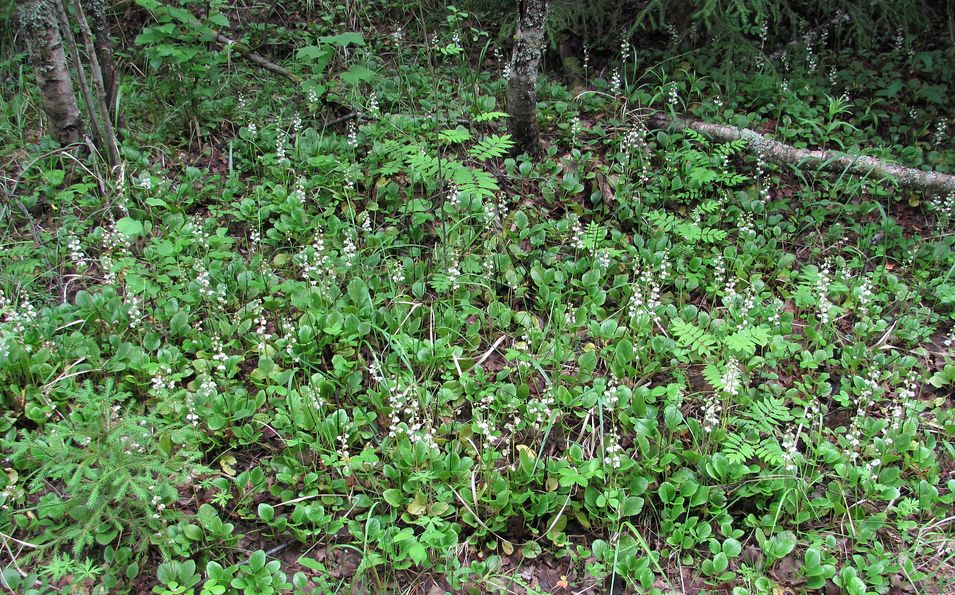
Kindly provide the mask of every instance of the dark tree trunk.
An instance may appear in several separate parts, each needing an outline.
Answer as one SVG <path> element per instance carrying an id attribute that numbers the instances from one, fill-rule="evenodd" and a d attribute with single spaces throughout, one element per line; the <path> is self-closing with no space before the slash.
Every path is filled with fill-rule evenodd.
<path id="1" fill-rule="evenodd" d="M 44 111 L 48 120 L 52 136 L 61 143 L 68 144 L 78 142 L 83 138 L 83 123 L 81 114 L 78 108 L 61 36 L 57 24 L 57 18 L 48 0 L 30 0 L 20 9 L 19 16 L 20 25 L 28 44 L 30 57 L 36 76 Z"/>
<path id="2" fill-rule="evenodd" d="M 51 0 L 51 4 L 55 6 L 60 24 L 60 33 L 66 44 L 67 49 L 73 62 L 74 71 L 77 81 L 89 118 L 89 125 L 94 137 L 95 144 L 100 148 L 104 147 L 96 116 L 98 112 L 96 104 L 93 98 L 90 86 L 86 77 L 80 54 L 65 8 L 60 0 Z"/>
<path id="3" fill-rule="evenodd" d="M 509 117 L 508 128 L 515 145 L 514 150 L 518 153 L 524 152 L 534 155 L 539 154 L 539 129 L 537 119 L 537 99 L 536 86 L 540 61 L 543 53 L 547 5 L 547 0 L 522 0 L 520 21 L 510 66 L 510 77 L 508 83 L 508 111 Z"/>
<path id="4" fill-rule="evenodd" d="M 121 158 L 118 148 L 117 142 L 111 122 L 110 111 L 107 100 L 107 94 L 102 71 L 96 52 L 93 35 L 80 0 L 72 0 L 76 19 L 78 23 L 83 41 L 87 51 L 93 85 L 96 95 L 101 127 L 100 131 L 106 148 L 110 165 L 114 167 L 120 164 Z"/>
<path id="5" fill-rule="evenodd" d="M 111 115 L 115 116 L 116 104 L 117 85 L 112 43 L 109 34 L 109 29 L 104 0 L 84 0 L 84 5 L 90 19 L 90 24 L 95 40 L 95 50 L 101 71 L 107 98 L 107 102 Z"/>

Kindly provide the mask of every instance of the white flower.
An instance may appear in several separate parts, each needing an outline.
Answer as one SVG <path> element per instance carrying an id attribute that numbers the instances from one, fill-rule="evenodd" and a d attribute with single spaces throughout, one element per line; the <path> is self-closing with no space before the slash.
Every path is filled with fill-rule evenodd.
<path id="1" fill-rule="evenodd" d="M 456 182 L 450 181 L 448 188 L 448 198 L 450 206 L 455 209 L 459 209 L 461 202 L 461 192 L 460 188 Z"/>
<path id="2" fill-rule="evenodd" d="M 89 262 L 83 250 L 79 240 L 75 235 L 71 234 L 67 237 L 67 247 L 70 252 L 70 257 L 77 269 L 80 270 L 87 268 L 89 264 Z"/>
<path id="3" fill-rule="evenodd" d="M 171 368 L 165 364 L 160 364 L 157 369 L 151 381 L 152 390 L 157 393 L 161 393 L 165 391 L 172 391 L 175 387 L 175 381 L 169 377 L 172 372 Z"/>
<path id="4" fill-rule="evenodd" d="M 902 29 L 898 28 L 896 34 L 894 45 L 894 50 L 898 51 L 902 50 L 905 44 L 905 35 Z"/>
<path id="5" fill-rule="evenodd" d="M 460 288 L 460 281 L 461 273 L 457 257 L 451 256 L 447 269 L 447 277 L 452 289 L 456 290 Z"/>
<path id="6" fill-rule="evenodd" d="M 276 158 L 279 165 L 286 165 L 291 162 L 286 155 L 286 149 L 285 149 L 287 138 L 284 132 L 280 132 L 276 138 Z"/>
<path id="7" fill-rule="evenodd" d="M 829 324 L 833 305 L 828 298 L 828 294 L 831 282 L 828 262 L 825 262 L 819 271 L 819 275 L 816 286 L 818 302 L 818 309 L 819 319 L 822 324 Z"/>
<path id="8" fill-rule="evenodd" d="M 611 258 L 610 253 L 606 250 L 599 250 L 596 255 L 596 262 L 597 266 L 604 269 L 609 268 L 611 262 Z"/>
<path id="9" fill-rule="evenodd" d="M 668 93 L 668 102 L 671 107 L 676 107 L 679 102 L 679 96 L 677 86 L 674 84 L 670 86 Z"/>
<path id="10" fill-rule="evenodd" d="M 716 398 L 708 404 L 704 411 L 703 420 L 703 428 L 706 433 L 709 434 L 719 426 L 721 421 L 722 403 Z"/>
<path id="11" fill-rule="evenodd" d="M 728 395 L 733 396 L 738 396 L 742 385 L 741 380 L 741 370 L 737 361 L 731 358 L 727 363 L 724 373 L 720 380 L 723 387 L 723 391 Z"/>
<path id="12" fill-rule="evenodd" d="M 372 91 L 369 99 L 368 108 L 370 113 L 376 116 L 380 114 L 380 108 L 377 97 L 376 92 Z"/>
<path id="13" fill-rule="evenodd" d="M 605 466 L 615 469 L 619 469 L 621 465 L 621 457 L 623 450 L 619 443 L 619 440 L 615 434 L 610 433 L 605 436 L 604 456 L 603 461 Z"/>
<path id="14" fill-rule="evenodd" d="M 955 190 L 944 197 L 940 196 L 933 197 L 929 202 L 929 206 L 930 210 L 935 212 L 937 220 L 936 225 L 942 231 L 952 219 L 955 212 Z"/>
<path id="15" fill-rule="evenodd" d="M 334 276 L 334 269 L 330 266 L 330 260 L 325 250 L 325 246 L 324 239 L 317 235 L 312 245 L 305 248 L 296 256 L 302 268 L 302 277 L 313 286 L 317 286 L 320 280 L 324 280 Z"/>
<path id="16" fill-rule="evenodd" d="M 304 205 L 306 200 L 305 183 L 304 178 L 299 178 L 295 188 L 292 193 L 292 197 L 301 205 Z"/>
<path id="17" fill-rule="evenodd" d="M 351 267 L 356 264 L 357 248 L 351 237 L 345 237 L 344 244 L 342 250 L 342 255 L 345 262 L 346 266 Z"/>
<path id="18" fill-rule="evenodd" d="M 571 245 L 578 250 L 583 250 L 585 247 L 585 235 L 583 227 L 579 220 L 575 218 L 572 230 L 573 234 L 571 241 Z"/>
<path id="19" fill-rule="evenodd" d="M 619 400 L 619 395 L 618 395 L 620 388 L 615 378 L 610 378 L 608 381 L 607 386 L 603 394 L 603 402 L 606 407 L 610 409 L 615 408 Z"/>
<path id="20" fill-rule="evenodd" d="M 337 440 L 339 445 L 337 451 L 338 456 L 343 462 L 347 462 L 350 458 L 348 441 L 349 443 L 349 435 L 346 428 L 342 428 Z"/>
<path id="21" fill-rule="evenodd" d="M 785 469 L 789 473 L 794 473 L 797 468 L 796 462 L 797 462 L 799 455 L 795 436 L 789 431 L 783 438 L 781 443 L 782 449 L 782 457 Z"/>
<path id="22" fill-rule="evenodd" d="M 941 145 L 945 138 L 947 134 L 948 122 L 945 120 L 940 120 L 937 124 L 935 130 L 935 146 L 937 147 Z"/>
<path id="23" fill-rule="evenodd" d="M 132 330 L 136 328 L 141 324 L 142 318 L 141 306 L 142 304 L 142 298 L 137 295 L 127 293 L 124 299 L 124 303 L 127 307 L 127 314 L 129 321 L 129 326 Z"/>
<path id="24" fill-rule="evenodd" d="M 611 93 L 615 94 L 619 94 L 621 91 L 621 78 L 619 68 L 615 67 L 612 72 L 610 83 L 610 87 Z"/>
<path id="25" fill-rule="evenodd" d="M 507 216 L 509 211 L 507 197 L 503 193 L 498 195 L 496 204 L 494 201 L 488 200 L 484 205 L 484 213 L 485 221 L 489 224 L 498 219 L 502 223 Z"/>
<path id="26" fill-rule="evenodd" d="M 208 248 L 211 237 L 210 233 L 204 229 L 204 222 L 200 215 L 196 215 L 188 221 L 184 227 L 185 230 L 189 232 L 194 242 L 195 242 L 204 248 Z"/>

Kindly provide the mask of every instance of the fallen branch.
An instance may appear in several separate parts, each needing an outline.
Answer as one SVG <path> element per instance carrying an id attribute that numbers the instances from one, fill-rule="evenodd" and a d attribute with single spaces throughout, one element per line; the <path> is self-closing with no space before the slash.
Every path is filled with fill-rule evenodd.
<path id="1" fill-rule="evenodd" d="M 204 24 L 196 17 L 190 13 L 191 19 L 188 20 L 192 26 L 205 30 L 204 33 L 211 32 L 215 37 L 216 42 L 223 44 L 228 48 L 234 49 L 240 56 L 261 67 L 272 72 L 288 78 L 297 83 L 302 83 L 302 78 L 290 72 L 281 66 L 273 63 L 253 51 L 247 45 L 230 38 L 218 31 L 210 28 Z M 155 8 L 161 11 L 168 11 L 168 7 L 159 2 Z M 177 14 L 176 19 L 182 19 Z"/>
<path id="2" fill-rule="evenodd" d="M 360 114 L 356 111 L 353 111 L 343 116 L 324 122 L 322 127 L 325 128 L 331 127 L 350 120 L 358 118 Z"/>
<path id="3" fill-rule="evenodd" d="M 265 69 L 288 78 L 294 82 L 301 83 L 302 78 L 290 72 L 286 69 L 269 61 L 246 46 L 218 32 L 216 39 L 220 43 L 224 44 L 228 48 L 233 48 L 239 55 L 253 63 L 260 66 Z"/>
<path id="4" fill-rule="evenodd" d="M 955 193 L 955 175 L 932 171 L 926 171 L 905 167 L 870 156 L 849 154 L 833 151 L 800 149 L 769 138 L 754 131 L 733 126 L 682 119 L 672 119 L 658 114 L 649 117 L 647 123 L 657 128 L 692 129 L 708 137 L 725 142 L 740 139 L 746 140 L 750 149 L 767 161 L 782 165 L 790 165 L 800 168 L 812 168 L 832 172 L 846 172 L 861 176 L 893 179 L 899 186 L 942 194 Z"/>

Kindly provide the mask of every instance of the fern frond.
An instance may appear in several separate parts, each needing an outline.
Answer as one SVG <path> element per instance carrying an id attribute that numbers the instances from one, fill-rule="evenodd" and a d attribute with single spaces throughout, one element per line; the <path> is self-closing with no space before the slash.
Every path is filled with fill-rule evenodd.
<path id="1" fill-rule="evenodd" d="M 716 338 L 698 326 L 692 323 L 688 323 L 679 318 L 674 318 L 671 323 L 671 331 L 674 335 L 679 345 L 684 348 L 694 351 L 700 356 L 705 358 L 712 354 L 717 342 Z"/>
<path id="2" fill-rule="evenodd" d="M 757 347 L 763 347 L 768 343 L 770 334 L 769 329 L 765 326 L 762 325 L 758 326 L 751 326 L 743 328 L 724 338 L 724 345 L 731 351 L 742 357 L 752 357 L 755 353 Z"/>
<path id="3" fill-rule="evenodd" d="M 647 212 L 647 217 L 651 225 L 652 226 L 669 232 L 673 231 L 676 226 L 680 224 L 682 220 L 674 215 L 673 214 L 658 210 L 655 210 Z"/>
<path id="4" fill-rule="evenodd" d="M 744 418 L 740 419 L 740 424 L 747 426 L 763 434 L 772 434 L 776 432 L 777 428 L 785 426 L 793 420 L 793 415 L 782 398 L 768 397 L 761 400 L 754 401 L 750 404 L 745 413 Z"/>
<path id="5" fill-rule="evenodd" d="M 489 135 L 481 140 L 469 150 L 469 154 L 473 157 L 481 161 L 504 156 L 514 145 L 514 141 L 512 141 L 509 133 L 502 135 Z"/>
<path id="6" fill-rule="evenodd" d="M 683 131 L 686 138 L 703 146 L 709 146 L 710 143 L 706 137 L 696 130 L 688 127 Z"/>
<path id="7" fill-rule="evenodd" d="M 739 434 L 729 433 L 723 438 L 723 447 L 722 452 L 730 462 L 740 464 L 744 463 L 756 455 L 756 450 L 752 444 L 745 438 Z"/>
<path id="8" fill-rule="evenodd" d="M 724 374 L 723 366 L 718 365 L 715 363 L 711 363 L 704 368 L 703 373 L 704 378 L 710 386 L 717 390 L 722 390 L 724 387 L 722 382 L 722 378 Z"/>
<path id="9" fill-rule="evenodd" d="M 607 234 L 607 229 L 592 221 L 587 226 L 584 235 L 583 244 L 586 249 L 593 251 L 597 250 Z"/>
<path id="10" fill-rule="evenodd" d="M 473 119 L 474 122 L 479 123 L 488 122 L 504 118 L 505 118 L 509 115 L 507 113 L 498 111 L 493 111 L 489 112 L 486 112 L 475 116 Z"/>
<path id="11" fill-rule="evenodd" d="M 694 210 L 694 215 L 699 216 L 712 214 L 719 210 L 721 204 L 720 200 L 710 199 L 699 204 Z"/>
<path id="12" fill-rule="evenodd" d="M 471 133 L 460 125 L 458 128 L 450 129 L 439 132 L 439 138 L 444 142 L 448 144 L 459 144 L 468 141 L 472 138 Z"/>
<path id="13" fill-rule="evenodd" d="M 760 460 L 770 466 L 776 467 L 783 463 L 783 456 L 782 449 L 778 441 L 774 437 L 769 437 L 760 442 L 756 450 L 756 454 Z"/>
<path id="14" fill-rule="evenodd" d="M 487 198 L 495 196 L 500 190 L 496 178 L 487 171 L 470 168 L 465 166 L 454 167 L 450 177 L 458 186 L 461 192 L 476 197 Z"/>

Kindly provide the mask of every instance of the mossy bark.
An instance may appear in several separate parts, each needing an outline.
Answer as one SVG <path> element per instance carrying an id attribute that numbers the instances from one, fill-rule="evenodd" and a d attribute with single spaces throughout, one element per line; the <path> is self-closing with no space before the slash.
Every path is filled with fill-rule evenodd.
<path id="1" fill-rule="evenodd" d="M 18 17 L 21 29 L 28 45 L 30 58 L 35 73 L 43 107 L 53 138 L 64 144 L 76 143 L 82 139 L 84 130 L 83 121 L 76 99 L 61 36 L 57 24 L 57 18 L 49 0 L 30 0 L 21 7 Z"/>
<path id="2" fill-rule="evenodd" d="M 539 129 L 537 118 L 537 96 L 536 87 L 540 62 L 544 50 L 547 4 L 546 0 L 523 0 L 519 26 L 516 35 L 515 45 L 510 65 L 510 77 L 508 83 L 508 130 L 515 143 L 514 152 L 536 155 L 540 152 Z"/>

